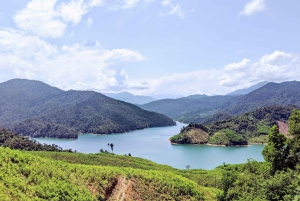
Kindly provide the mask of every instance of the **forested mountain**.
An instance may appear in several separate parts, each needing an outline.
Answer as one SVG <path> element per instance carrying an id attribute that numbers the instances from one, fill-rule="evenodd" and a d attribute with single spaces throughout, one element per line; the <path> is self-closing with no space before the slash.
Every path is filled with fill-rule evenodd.
<path id="1" fill-rule="evenodd" d="M 254 141 L 256 138 L 261 136 L 259 143 L 266 142 L 267 139 L 262 137 L 267 135 L 273 125 L 278 125 L 280 130 L 280 124 L 286 124 L 291 114 L 294 109 L 299 109 L 300 107 L 291 105 L 289 106 L 269 106 L 258 109 L 251 112 L 245 113 L 241 115 L 229 117 L 225 119 L 217 121 L 212 122 L 204 125 L 191 123 L 186 127 L 184 127 L 178 135 L 174 135 L 170 140 L 174 143 L 191 144 L 200 144 L 199 140 L 203 138 L 204 134 L 202 133 L 207 133 L 207 139 L 208 143 L 212 144 L 223 145 L 243 145 L 247 144 L 247 140 Z M 201 141 L 201 143 L 205 143 L 205 141 Z M 201 135 L 197 134 L 201 132 Z"/>
<path id="2" fill-rule="evenodd" d="M 102 93 L 105 95 L 114 99 L 123 101 L 134 104 L 145 104 L 157 100 L 149 96 L 134 95 L 128 92 L 122 92 L 120 93 Z"/>
<path id="3" fill-rule="evenodd" d="M 249 112 L 262 107 L 274 105 L 280 105 L 284 106 L 291 105 L 295 105 L 300 106 L 300 82 L 294 81 L 293 82 L 273 83 L 269 83 L 245 95 L 235 96 L 228 95 L 224 96 L 213 96 L 197 95 L 176 99 L 166 99 L 152 102 L 141 106 L 142 108 L 147 110 L 161 113 L 176 120 L 187 123 L 194 122 L 208 123 L 214 121 L 223 119 L 231 116 Z"/>
<path id="4" fill-rule="evenodd" d="M 78 133 L 118 133 L 150 127 L 175 125 L 174 121 L 160 114 L 143 110 L 137 106 L 110 98 L 98 93 L 90 91 L 64 91 L 50 86 L 38 81 L 19 79 L 15 79 L 0 84 L 0 91 L 1 95 L 0 102 L 0 126 L 10 128 L 18 133 L 38 137 L 76 138 Z"/>
<path id="5" fill-rule="evenodd" d="M 183 98 L 173 99 L 165 99 L 152 102 L 141 106 L 144 109 L 164 114 L 169 117 L 179 121 L 187 123 L 190 122 L 199 122 L 216 113 L 227 107 L 231 102 L 238 98 L 238 96 L 216 96 L 194 95 L 196 96 L 191 96 Z"/>
<path id="6" fill-rule="evenodd" d="M 234 101 L 230 103 L 230 105 L 222 111 L 231 114 L 240 114 L 251 111 L 258 108 L 271 105 L 295 105 L 300 106 L 300 82 L 293 81 L 291 82 L 273 83 L 269 83 L 258 89 L 246 95 L 242 96 Z"/>
<path id="7" fill-rule="evenodd" d="M 270 82 L 264 81 L 245 89 L 240 89 L 232 92 L 226 95 L 244 95 L 249 93 L 267 84 L 268 83 Z"/>

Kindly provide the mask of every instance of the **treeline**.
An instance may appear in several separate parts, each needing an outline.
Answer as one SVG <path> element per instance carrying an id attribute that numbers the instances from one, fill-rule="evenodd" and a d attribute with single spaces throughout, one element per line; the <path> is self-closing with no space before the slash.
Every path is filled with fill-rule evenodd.
<path id="1" fill-rule="evenodd" d="M 221 180 L 223 193 L 218 196 L 218 201 L 253 200 L 271 200 L 278 201 L 276 200 L 292 201 L 300 199 L 300 120 L 300 111 L 294 110 L 289 120 L 289 133 L 294 137 L 288 138 L 280 133 L 276 124 L 272 127 L 268 136 L 269 138 L 269 143 L 264 149 L 262 154 L 267 162 L 259 163 L 253 160 L 249 159 L 247 164 L 241 165 L 228 165 L 224 164 L 224 172 Z"/>
<path id="2" fill-rule="evenodd" d="M 34 140 L 31 140 L 27 137 L 23 137 L 25 136 L 15 134 L 15 133 L 2 128 L 0 128 L 0 146 L 9 148 L 14 149 L 29 151 L 46 151 L 63 152 L 61 151 L 68 152 L 72 152 L 72 150 L 68 149 L 69 150 L 64 150 L 60 147 L 54 144 L 50 145 L 44 144 L 39 143 Z"/>
<path id="3" fill-rule="evenodd" d="M 88 91 L 63 91 L 38 81 L 19 79 L 15 79 L 0 84 L 0 106 L 0 126 L 11 129 L 24 135 L 39 137 L 72 138 L 77 138 L 77 133 L 95 133 L 99 134 L 120 133 L 143 128 L 176 125 L 173 120 L 163 115 L 143 110 L 135 105 L 113 99 L 96 92 Z"/>
<path id="4" fill-rule="evenodd" d="M 293 110 L 300 107 L 294 106 L 267 106 L 241 115 L 228 118 L 220 121 L 216 121 L 206 125 L 209 131 L 210 135 L 221 130 L 228 129 L 232 130 L 240 135 L 245 138 L 248 139 L 262 135 L 267 135 L 271 127 L 276 124 L 276 121 L 286 122 L 290 116 Z"/>

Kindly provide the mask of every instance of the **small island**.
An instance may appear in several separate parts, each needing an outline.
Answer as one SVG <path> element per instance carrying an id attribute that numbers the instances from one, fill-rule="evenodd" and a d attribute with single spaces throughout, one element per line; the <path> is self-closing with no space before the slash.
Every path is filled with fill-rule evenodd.
<path id="1" fill-rule="evenodd" d="M 212 134 L 209 134 L 209 129 L 205 126 L 201 124 L 195 123 L 191 123 L 187 126 L 182 128 L 179 134 L 175 135 L 169 139 L 172 144 L 204 144 L 216 146 L 244 146 L 248 145 L 248 141 L 234 131 L 229 129 L 224 129 L 219 131 Z"/>

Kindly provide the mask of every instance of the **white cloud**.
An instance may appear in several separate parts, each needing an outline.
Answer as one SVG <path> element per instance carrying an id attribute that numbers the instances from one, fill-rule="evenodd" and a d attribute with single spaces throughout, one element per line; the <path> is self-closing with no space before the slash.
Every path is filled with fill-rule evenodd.
<path id="1" fill-rule="evenodd" d="M 89 29 L 93 24 L 93 19 L 89 17 L 87 21 L 86 20 L 87 26 Z"/>
<path id="2" fill-rule="evenodd" d="M 160 13 L 160 16 L 169 15 L 177 15 L 178 17 L 183 19 L 185 16 L 185 15 L 187 12 L 183 10 L 179 4 L 173 4 L 171 0 L 164 0 L 160 3 L 164 6 L 169 8 L 170 9 L 166 12 L 162 13 Z"/>
<path id="3" fill-rule="evenodd" d="M 136 5 L 140 0 L 124 0 L 124 6 L 123 4 L 122 8 L 130 8 Z"/>
<path id="4" fill-rule="evenodd" d="M 118 49 L 108 50 L 101 48 L 99 44 L 92 47 L 87 47 L 80 44 L 60 47 L 54 46 L 37 37 L 29 36 L 19 31 L 9 29 L 7 30 L 0 30 L 0 59 L 0 78 L 20 78 L 35 79 L 43 81 L 55 86 L 65 89 L 73 89 L 84 90 L 88 89 L 95 90 L 103 90 L 111 88 L 124 87 L 124 83 L 128 77 L 127 73 L 123 70 L 114 69 L 112 65 L 116 62 L 133 62 L 140 61 L 144 59 L 143 55 L 135 51 L 124 49 Z"/>
<path id="5" fill-rule="evenodd" d="M 254 14 L 254 13 L 262 11 L 266 9 L 266 7 L 265 0 L 253 0 L 251 1 L 245 5 L 243 10 L 238 14 L 240 15 L 244 15 L 248 16 Z"/>
<path id="6" fill-rule="evenodd" d="M 27 4 L 26 8 L 17 12 L 13 18 L 18 28 L 28 33 L 42 37 L 47 37 L 56 38 L 61 37 L 64 33 L 69 23 L 75 25 L 79 23 L 84 15 L 95 6 L 102 6 L 104 3 L 104 1 L 98 0 L 92 0 L 88 2 L 81 0 L 72 0 L 65 2 L 59 3 L 58 0 L 33 0 Z"/>
<path id="7" fill-rule="evenodd" d="M 241 62 L 237 63 L 232 63 L 225 66 L 224 70 L 226 71 L 230 71 L 239 70 L 247 68 L 250 61 L 250 60 L 245 58 L 245 60 L 244 58 Z"/>
<path id="8" fill-rule="evenodd" d="M 241 63 L 245 63 L 245 59 L 239 63 L 235 63 L 226 65 L 224 69 L 225 71 L 221 80 L 220 81 L 220 85 L 229 87 L 234 86 L 250 86 L 256 83 L 263 81 L 267 81 L 280 82 L 290 80 L 299 80 L 300 74 L 300 62 L 298 59 L 299 56 L 284 52 L 280 51 L 274 51 L 273 53 L 264 55 L 258 62 L 250 63 L 250 60 L 247 59 L 247 64 L 243 65 Z M 237 67 L 240 63 L 241 68 Z"/>
<path id="9" fill-rule="evenodd" d="M 147 83 L 147 87 L 128 90 L 134 93 L 148 95 L 170 97 L 176 95 L 181 95 L 185 96 L 193 94 L 206 94 L 210 95 L 217 94 L 226 94 L 235 90 L 243 88 L 246 88 L 263 81 L 279 82 L 293 80 L 299 80 L 300 76 L 300 62 L 299 55 L 296 55 L 280 51 L 274 51 L 273 53 L 264 55 L 262 58 L 255 62 L 251 62 L 250 60 L 245 58 L 241 62 L 237 62 L 225 65 L 223 69 L 217 70 L 204 70 L 182 73 L 176 73 L 169 75 L 165 75 L 154 79 L 138 80 L 126 80 L 127 86 L 133 85 L 137 85 L 144 82 Z"/>
<path id="10" fill-rule="evenodd" d="M 54 9 L 57 0 L 44 0 L 42 1 L 38 0 L 34 0 L 27 4 L 26 8 L 20 11 L 14 16 L 14 20 L 18 28 L 19 28 L 33 34 L 44 37 L 52 37 L 54 38 L 62 36 L 66 28 L 66 24 L 61 20 L 59 15 Z"/>
<path id="11" fill-rule="evenodd" d="M 88 12 L 88 7 L 83 0 L 73 0 L 65 4 L 64 2 L 60 4 L 58 11 L 64 22 L 71 22 L 74 24 L 78 24 L 84 14 Z"/>

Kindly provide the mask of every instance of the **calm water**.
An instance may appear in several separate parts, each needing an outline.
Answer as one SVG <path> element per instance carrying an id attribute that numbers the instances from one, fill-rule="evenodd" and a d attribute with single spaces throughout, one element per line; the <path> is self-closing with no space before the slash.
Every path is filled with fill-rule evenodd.
<path id="1" fill-rule="evenodd" d="M 184 170 L 187 164 L 194 168 L 212 169 L 224 163 L 245 163 L 249 157 L 258 161 L 263 161 L 263 157 L 261 153 L 263 149 L 264 145 L 252 145 L 248 147 L 217 147 L 201 145 L 171 145 L 168 140 L 172 135 L 179 133 L 181 127 L 186 126 L 186 124 L 178 123 L 177 121 L 177 126 L 156 128 L 152 128 L 130 132 L 123 134 L 103 135 L 81 134 L 77 140 L 69 140 L 46 138 L 35 138 L 38 142 L 49 144 L 56 144 L 60 146 L 64 149 L 71 149 L 86 153 L 94 153 L 99 152 L 100 148 L 108 150 L 107 143 L 114 143 L 114 153 L 119 154 L 126 154 L 131 153 L 133 156 L 145 158 L 161 164 L 166 164 Z"/>

